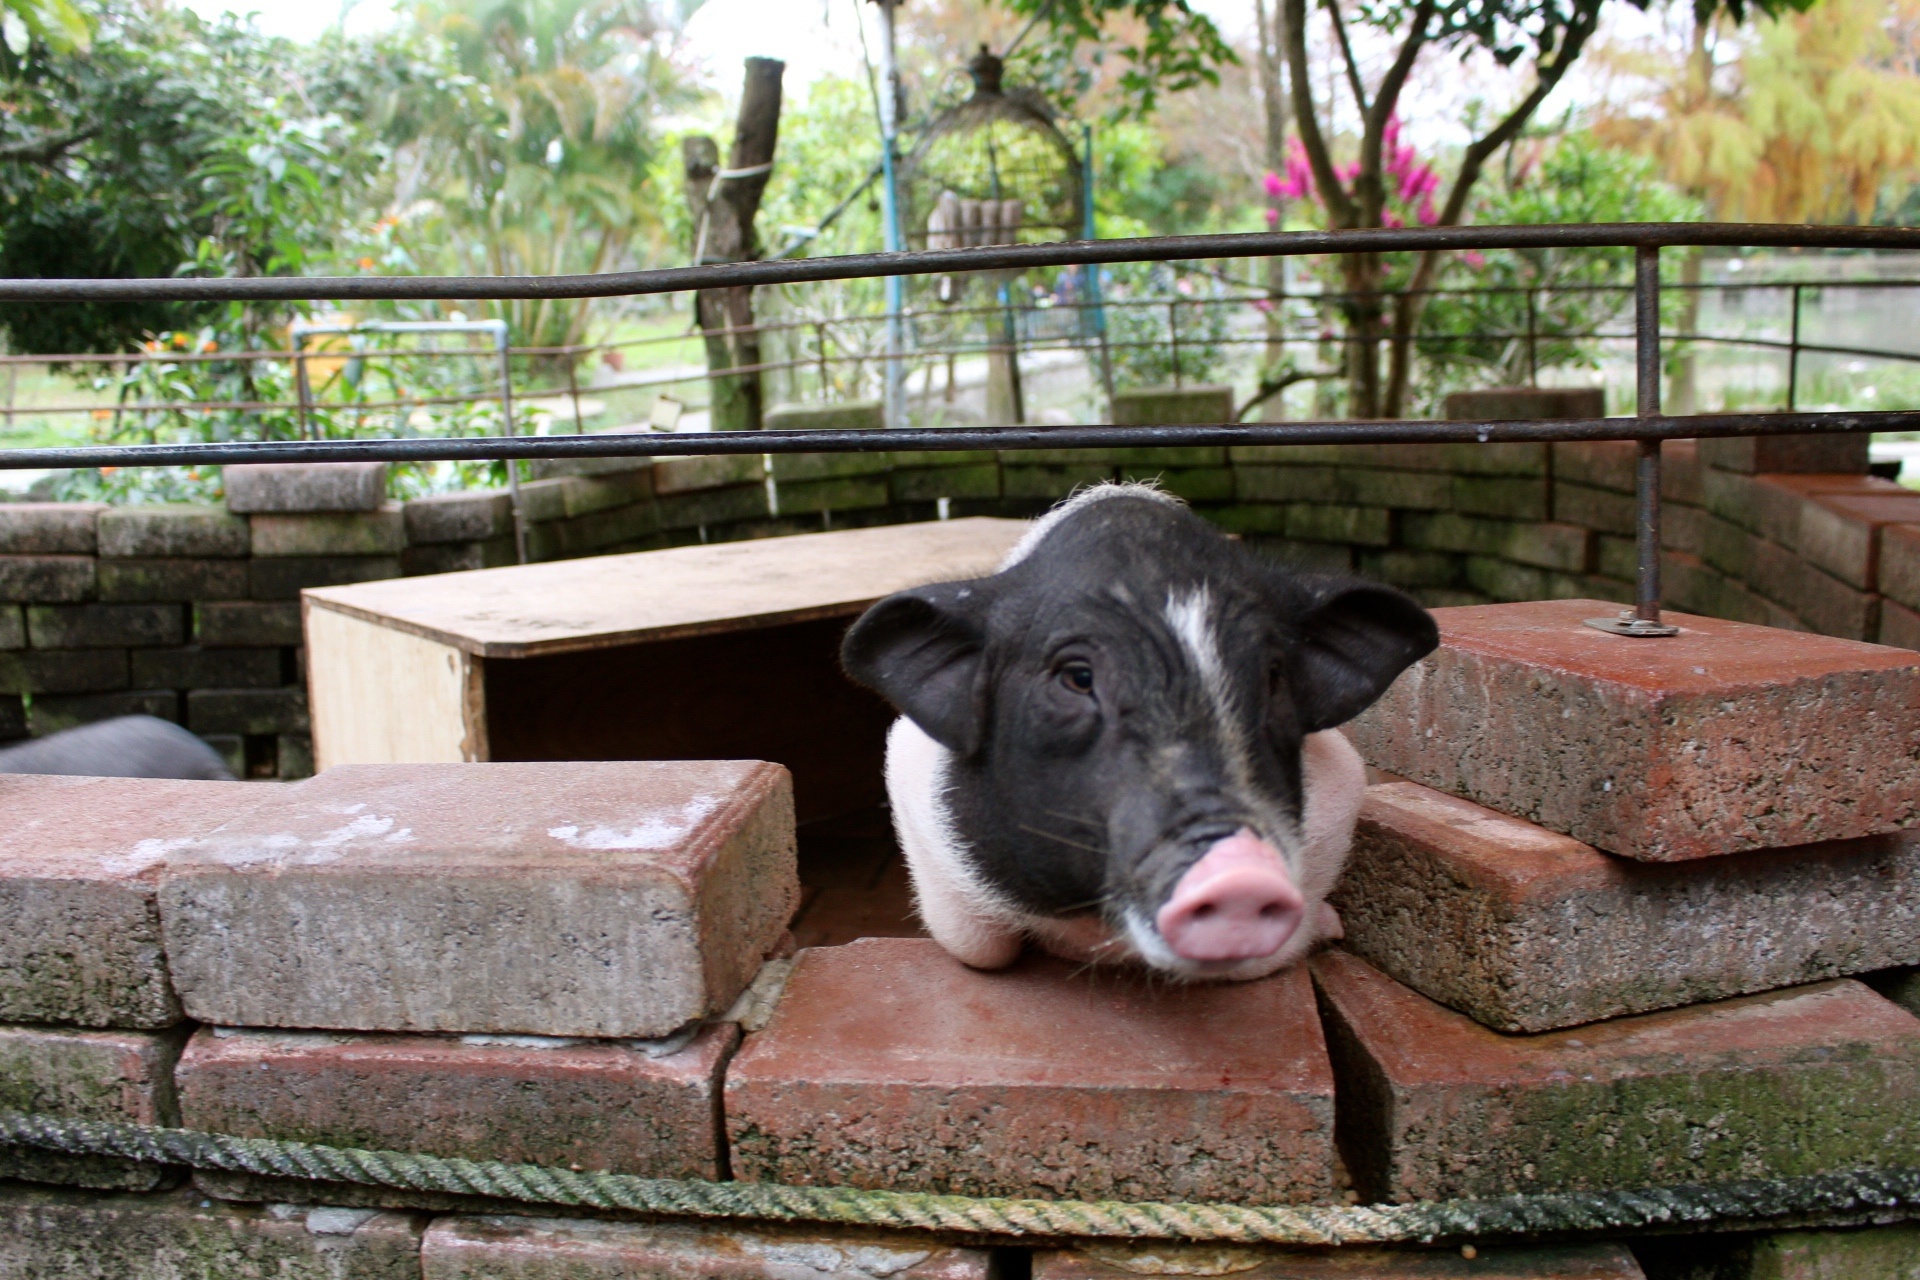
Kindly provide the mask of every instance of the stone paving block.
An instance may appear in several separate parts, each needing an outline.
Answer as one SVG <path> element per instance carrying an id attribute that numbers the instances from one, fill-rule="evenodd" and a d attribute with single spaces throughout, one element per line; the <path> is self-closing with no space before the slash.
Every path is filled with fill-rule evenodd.
<path id="1" fill-rule="evenodd" d="M 527 541 L 529 560 L 538 561 L 587 555 L 625 545 L 653 534 L 659 527 L 658 514 L 651 502 L 637 502 L 571 519 L 556 520 L 529 527 Z"/>
<path id="2" fill-rule="evenodd" d="M 1878 575 L 1879 587 L 1886 597 L 1912 610 L 1920 610 L 1920 523 L 1887 527 L 1882 532 L 1881 555 Z"/>
<path id="3" fill-rule="evenodd" d="M 223 471 L 227 508 L 236 513 L 278 512 L 289 513 L 378 510 L 386 500 L 387 465 L 379 462 L 356 462 L 350 463 L 229 465 Z"/>
<path id="4" fill-rule="evenodd" d="M 45 1280 L 420 1280 L 420 1242 L 427 1220 L 421 1215 L 291 1205 L 239 1206 L 208 1201 L 190 1189 L 155 1195 L 104 1194 L 0 1185 L 0 1275 Z"/>
<path id="5" fill-rule="evenodd" d="M 1350 954 L 1334 950 L 1312 961 L 1338 1078 L 1342 1151 L 1363 1199 L 1399 1201 L 1609 1189 L 1802 1176 L 1842 1170 L 1906 1167 L 1920 1134 L 1920 1019 L 1849 979 L 1528 1036 L 1504 1036 L 1411 991 Z"/>
<path id="6" fill-rule="evenodd" d="M 0 555 L 0 600 L 33 603 L 69 603 L 87 600 L 94 595 L 96 581 L 96 560 L 90 556 L 60 555 Z"/>
<path id="7" fill-rule="evenodd" d="M 1397 1249 L 1348 1247 L 1332 1250 L 1288 1250 L 1226 1245 L 1186 1245 L 1154 1242 L 1134 1243 L 1091 1244 L 1075 1250 L 1038 1249 L 1033 1256 L 1033 1280 L 1120 1280 L 1140 1276 L 1235 1276 L 1250 1280 L 1533 1280 L 1645 1280 L 1644 1273 L 1625 1246 L 1609 1243 L 1477 1248 L 1471 1260 L 1458 1249 Z"/>
<path id="8" fill-rule="evenodd" d="M 109 560 L 99 561 L 98 590 L 100 600 L 128 602 L 226 600 L 245 599 L 249 591 L 248 561 L 236 559 Z"/>
<path id="9" fill-rule="evenodd" d="M 0 775 L 0 807 L 8 816 L 0 831 L 0 944 L 0 1022 L 153 1029 L 172 1026 L 183 1016 L 170 984 L 156 899 L 159 870 L 170 849 L 264 798 L 261 790 L 241 783 Z"/>
<path id="10" fill-rule="evenodd" d="M 411 500 L 403 505 L 403 517 L 407 539 L 410 544 L 474 542 L 511 535 L 513 531 L 511 495 L 503 490 L 484 490 L 434 495 Z"/>
<path id="11" fill-rule="evenodd" d="M 1920 662 L 1908 651 L 1676 613 L 1680 636 L 1642 644 L 1587 628 L 1582 620 L 1614 613 L 1609 603 L 1575 600 L 1441 610 L 1441 647 L 1401 677 L 1381 701 L 1346 729 L 1370 765 L 1568 834 L 1610 853 L 1660 862 L 1885 833 L 1920 821 Z"/>
<path id="12" fill-rule="evenodd" d="M 722 1178 L 719 1096 L 723 1066 L 739 1040 L 736 1025 L 706 1025 L 686 1043 L 553 1039 L 539 1037 L 358 1035 L 203 1028 L 192 1038 L 177 1071 L 181 1115 L 186 1126 L 233 1135 L 673 1178 Z"/>
<path id="13" fill-rule="evenodd" d="M 121 558 L 243 557 L 249 554 L 247 522 L 216 506 L 155 505 L 112 508 L 100 514 L 97 524 L 100 556 Z"/>
<path id="14" fill-rule="evenodd" d="M 252 689 L 195 689 L 186 693 L 186 725 L 192 732 L 203 734 L 272 734 L 309 731 L 310 727 L 305 690 L 301 686 Z"/>
<path id="15" fill-rule="evenodd" d="M 36 605 L 25 609 L 26 628 L 33 647 L 43 649 L 101 648 L 179 645 L 185 641 L 185 613 L 179 604 L 143 604 Z"/>
<path id="16" fill-rule="evenodd" d="M 679 494 L 700 490 L 763 482 L 766 475 L 764 459 L 757 455 L 718 454 L 658 458 L 653 468 L 654 490 L 657 495 Z"/>
<path id="17" fill-rule="evenodd" d="M 1410 782 L 1369 787 L 1352 854 L 1335 899 L 1345 925 L 1347 947 L 1402 983 L 1499 1031 L 1539 1031 L 1920 962 L 1920 832 L 1740 854 L 1683 867 L 1609 857 L 1569 837 Z"/>
<path id="18" fill-rule="evenodd" d="M 927 939 L 870 939 L 802 952 L 767 1029 L 751 1037 L 728 1070 L 726 1113 L 733 1173 L 741 1179 L 966 1194 L 1145 1200 L 1228 1200 L 1272 1204 L 1328 1200 L 1333 1193 L 1332 1082 L 1305 974 L 1298 969 L 1256 983 L 1165 987 L 1035 956 L 993 974 L 968 969 Z"/>
<path id="19" fill-rule="evenodd" d="M 206 648 L 296 646 L 303 642 L 301 608 L 298 602 L 262 602 L 218 601 L 196 604 L 192 609 L 194 642 Z"/>
<path id="20" fill-rule="evenodd" d="M 96 517 L 108 508 L 104 503 L 9 502 L 0 505 L 0 555 L 91 555 L 97 552 Z"/>
<path id="21" fill-rule="evenodd" d="M 1810 434 L 1746 437 L 1701 440 L 1698 445 L 1701 462 L 1712 468 L 1745 474 L 1768 473 L 1863 473 L 1867 472 L 1869 437 L 1866 432 L 1843 434 Z"/>
<path id="22" fill-rule="evenodd" d="M 660 527 L 664 529 L 689 529 L 767 518 L 770 513 L 767 488 L 763 479 L 755 483 L 724 488 L 702 489 L 663 495 L 656 498 L 655 506 Z"/>
<path id="23" fill-rule="evenodd" d="M 0 652 L 0 693 L 85 693 L 128 688 L 128 651 L 124 649 L 75 649 L 71 650 L 35 650 Z"/>
<path id="24" fill-rule="evenodd" d="M 410 546 L 401 556 L 403 575 L 408 576 L 455 572 L 517 564 L 516 546 L 512 536 L 492 538 L 481 542 L 445 543 Z"/>
<path id="25" fill-rule="evenodd" d="M 65 729 L 125 715 L 149 715 L 176 722 L 180 720 L 180 695 L 172 690 L 132 690 L 118 692 L 87 694 L 35 695 L 27 715 L 28 725 L 33 736 L 40 737 Z"/>
<path id="26" fill-rule="evenodd" d="M 164 1032 L 78 1030 L 40 1026 L 0 1026 L 0 1109 L 52 1115 L 72 1120 L 115 1121 L 172 1126 L 180 1123 L 171 1073 L 186 1036 L 185 1028 Z M 0 1177 L 103 1189 L 152 1190 L 172 1177 L 166 1166 L 109 1157 L 67 1154 L 29 1147 L 0 1145 Z"/>
<path id="27" fill-rule="evenodd" d="M 343 585 L 402 576 L 400 560 L 390 556 L 291 556 L 287 557 L 255 557 L 248 561 L 248 595 L 257 600 L 293 600 L 306 588 Z"/>
<path id="28" fill-rule="evenodd" d="M 171 855 L 160 899 L 175 982 L 188 1013 L 200 1021 L 237 1026 L 632 1038 L 661 1036 L 726 1007 L 753 976 L 798 903 L 790 778 L 777 764 L 724 762 L 347 765 L 277 791 L 263 805 Z"/>
<path id="29" fill-rule="evenodd" d="M 995 1273 L 986 1250 L 957 1247 L 923 1236 L 777 1227 L 747 1229 L 697 1224 L 631 1223 L 491 1215 L 441 1218 L 428 1229 L 421 1255 L 424 1280 L 671 1280 L 989 1280 Z"/>
<path id="30" fill-rule="evenodd" d="M 395 556 L 408 544 L 401 505 L 389 502 L 381 510 L 349 513 L 259 514 L 250 517 L 251 549 L 254 556 Z"/>
<path id="31" fill-rule="evenodd" d="M 651 496 L 650 477 L 645 471 L 624 473 L 618 476 L 594 478 L 566 476 L 527 482 L 520 486 L 521 513 L 528 522 L 546 522 L 580 516 L 645 501 Z"/>
<path id="32" fill-rule="evenodd" d="M 182 648 L 134 650 L 130 656 L 131 683 L 138 687 L 158 687 L 179 689 L 228 688 L 277 688 L 283 684 L 282 649 L 276 648 Z"/>
<path id="33" fill-rule="evenodd" d="M 1847 1230 L 1778 1232 L 1754 1238 L 1741 1268 L 1722 1273 L 1726 1280 L 1920 1280 L 1920 1226 L 1900 1225 Z"/>

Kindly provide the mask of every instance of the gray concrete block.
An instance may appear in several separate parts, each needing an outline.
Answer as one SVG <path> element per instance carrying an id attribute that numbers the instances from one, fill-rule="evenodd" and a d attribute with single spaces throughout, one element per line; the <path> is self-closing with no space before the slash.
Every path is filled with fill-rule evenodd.
<path id="1" fill-rule="evenodd" d="M 245 599 L 249 589 L 248 562 L 238 559 L 107 559 L 99 562 L 99 598 L 104 601 L 142 602 L 147 601 L 187 601 Z"/>
<path id="2" fill-rule="evenodd" d="M 82 1030 L 37 1026 L 0 1026 L 0 1108 L 85 1121 L 116 1121 L 169 1126 L 180 1123 L 172 1072 L 186 1038 L 185 1026 L 163 1032 Z M 102 1189 L 155 1190 L 172 1176 L 166 1166 L 110 1157 L 66 1154 L 32 1147 L 0 1145 L 0 1177 Z"/>
<path id="3" fill-rule="evenodd" d="M 427 544 L 476 542 L 513 534 L 511 497 L 501 489 L 435 495 L 409 501 L 402 507 L 405 530 L 409 544 Z"/>
<path id="4" fill-rule="evenodd" d="M 16 604 L 2 604 L 0 608 L 0 650 L 14 650 L 25 648 L 28 642 L 25 616 L 22 607 Z"/>
<path id="5" fill-rule="evenodd" d="M 33 697 L 28 716 L 28 726 L 33 736 L 40 737 L 66 729 L 126 715 L 149 715 L 177 722 L 180 718 L 179 693 L 169 689 L 81 694 L 40 694 Z"/>
<path id="6" fill-rule="evenodd" d="M 1200 385 L 1150 387 L 1116 392 L 1113 397 L 1111 417 L 1115 425 L 1165 425 L 1230 423 L 1235 420 L 1232 386 Z"/>
<path id="7" fill-rule="evenodd" d="M 257 600 L 294 600 L 305 588 L 331 586 L 402 576 L 399 558 L 390 556 L 290 556 L 286 557 L 256 557 L 248 562 L 249 594 Z"/>
<path id="8" fill-rule="evenodd" d="M 100 503 L 10 502 L 0 504 L 0 555 L 92 555 L 97 549 L 95 518 L 108 507 Z"/>
<path id="9" fill-rule="evenodd" d="M 283 514 L 265 513 L 250 516 L 252 554 L 256 556 L 386 556 L 398 554 L 407 544 L 401 506 L 391 502 L 378 511 Z"/>
<path id="10" fill-rule="evenodd" d="M 273 734 L 309 731 L 305 689 L 298 687 L 241 689 L 193 689 L 186 694 L 186 725 L 197 734 Z"/>
<path id="11" fill-rule="evenodd" d="M 885 425 L 883 405 L 879 400 L 856 400 L 828 403 L 794 403 L 775 405 L 762 414 L 762 428 L 769 431 L 882 429 Z"/>
<path id="12" fill-rule="evenodd" d="M 193 609 L 195 642 L 204 647 L 251 647 L 296 646 L 303 642 L 301 607 L 297 601 L 252 602 L 235 601 L 197 603 Z"/>
<path id="13" fill-rule="evenodd" d="M 86 650 L 33 650 L 0 652 L 0 693 L 89 693 L 128 688 L 128 651 L 124 649 L 90 649 Z"/>
<path id="14" fill-rule="evenodd" d="M 401 562 L 405 576 L 417 576 L 498 567 L 518 563 L 514 539 L 509 535 L 478 542 L 432 544 L 411 546 L 402 554 Z"/>
<path id="15" fill-rule="evenodd" d="M 179 603 L 103 603 L 76 605 L 38 605 L 26 607 L 25 620 L 31 643 L 35 649 L 63 649 L 133 647 L 183 644 L 185 637 L 185 614 Z"/>
<path id="16" fill-rule="evenodd" d="M 386 501 L 387 465 L 378 461 L 316 464 L 261 464 L 228 466 L 223 470 L 227 507 L 235 513 L 281 512 L 290 513 L 378 510 Z"/>
<path id="17" fill-rule="evenodd" d="M 126 558 L 231 558 L 247 556 L 249 547 L 247 523 L 218 507 L 158 505 L 114 508 L 101 513 L 98 519 L 99 554 L 103 557 Z"/>
<path id="18" fill-rule="evenodd" d="M 170 855 L 160 897 L 170 960 L 188 1014 L 223 1025 L 628 1038 L 660 1036 L 727 1007 L 777 945 L 798 899 L 790 780 L 784 768 L 755 762 L 579 763 L 343 766 L 277 792 L 260 807 Z"/>
<path id="19" fill-rule="evenodd" d="M 277 648 L 221 648 L 138 649 L 130 655 L 131 685 L 142 688 L 213 689 L 279 688 L 284 682 L 282 651 Z"/>
<path id="20" fill-rule="evenodd" d="M 96 583 L 96 561 L 92 556 L 72 555 L 0 555 L 0 600 L 33 603 L 69 603 L 87 600 L 93 596 Z"/>

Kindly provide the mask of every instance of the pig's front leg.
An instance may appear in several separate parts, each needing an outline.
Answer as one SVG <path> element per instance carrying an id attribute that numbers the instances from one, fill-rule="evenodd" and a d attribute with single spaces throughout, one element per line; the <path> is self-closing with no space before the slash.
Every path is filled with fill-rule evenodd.
<path id="1" fill-rule="evenodd" d="M 1334 888 L 1348 857 L 1366 785 L 1366 766 L 1348 740 L 1336 729 L 1307 735 L 1302 744 L 1301 890 L 1307 902 L 1319 904 L 1303 926 L 1313 934 L 1309 946 L 1339 940 L 1345 933 L 1336 911 L 1324 901 Z"/>

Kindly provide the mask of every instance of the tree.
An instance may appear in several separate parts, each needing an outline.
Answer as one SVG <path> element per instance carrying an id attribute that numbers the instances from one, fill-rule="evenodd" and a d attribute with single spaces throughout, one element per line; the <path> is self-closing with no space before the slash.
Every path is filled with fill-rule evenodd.
<path id="1" fill-rule="evenodd" d="M 1193 10 L 1190 0 L 997 0 L 1003 6 L 1043 29 L 1023 42 L 1019 78 L 1038 84 L 1058 100 L 1067 103 L 1084 99 L 1103 78 L 1110 81 L 1115 117 L 1151 115 L 1160 95 L 1218 82 L 1218 67 L 1238 60 L 1210 18 Z M 1109 57 L 1118 55 L 1119 71 L 1107 77 Z M 1124 29 L 1124 38 L 1115 39 L 1116 29 Z"/>

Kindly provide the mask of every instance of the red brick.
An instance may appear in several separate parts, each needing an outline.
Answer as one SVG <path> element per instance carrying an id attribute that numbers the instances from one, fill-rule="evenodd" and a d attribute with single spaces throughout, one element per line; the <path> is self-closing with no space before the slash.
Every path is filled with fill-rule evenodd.
<path id="1" fill-rule="evenodd" d="M 927 1237 L 824 1229 L 766 1227 L 746 1229 L 700 1224 L 646 1224 L 491 1215 L 446 1217 L 434 1222 L 421 1245 L 422 1280 L 630 1280 L 794 1280 L 801 1276 L 821 1280 L 989 1280 L 989 1256 L 985 1250 L 955 1247 Z"/>
<path id="2" fill-rule="evenodd" d="M 1414 989 L 1501 1031 L 1538 1031 L 1920 962 L 1920 833 L 1732 855 L 1688 866 L 1633 862 L 1608 856 L 1577 840 L 1409 782 L 1369 787 L 1349 864 L 1336 896 L 1350 949 Z"/>
<path id="3" fill-rule="evenodd" d="M 156 898 L 163 862 L 170 851 L 265 798 L 263 789 L 244 783 L 37 776 L 0 776 L 0 808 L 8 817 L 0 832 L 0 955 L 0 1021 L 64 1024 L 92 1027 L 163 1028 L 183 1016 L 170 985 Z"/>
<path id="4" fill-rule="evenodd" d="M 1091 1244 L 1075 1250 L 1040 1250 L 1033 1257 L 1033 1280 L 1124 1280 L 1139 1276 L 1234 1276 L 1244 1280 L 1527 1280 L 1644 1280 L 1644 1274 L 1626 1247 L 1611 1243 L 1477 1248 L 1474 1259 L 1465 1258 L 1459 1249 L 1393 1249 L 1354 1247 L 1312 1252 L 1230 1246 L 1151 1243 Z"/>
<path id="5" fill-rule="evenodd" d="M 727 1023 L 708 1025 L 676 1051 L 659 1054 L 644 1043 L 510 1037 L 391 1036 L 201 1029 L 187 1046 L 176 1075 L 185 1126 L 232 1135 L 675 1178 L 721 1178 L 718 1096 L 723 1065 L 739 1039 L 738 1027 Z"/>
<path id="6" fill-rule="evenodd" d="M 1874 593 L 1858 590 L 1823 572 L 1798 553 L 1763 538 L 1752 543 L 1752 563 L 1748 578 L 1749 585 L 1761 594 L 1791 609 L 1811 630 L 1837 637 L 1863 640 L 1877 633 L 1880 596 Z"/>
<path id="7" fill-rule="evenodd" d="M 1326 1200 L 1332 1192 L 1332 1078 L 1305 973 L 1297 969 L 1253 984 L 1169 987 L 1035 957 L 993 974 L 967 969 L 929 940 L 871 939 L 802 953 L 768 1029 L 750 1038 L 728 1071 L 726 1108 L 733 1172 L 740 1179 L 968 1194 L 1279 1203 Z"/>
<path id="8" fill-rule="evenodd" d="M 1844 434 L 1808 434 L 1742 437 L 1702 440 L 1699 445 L 1701 461 L 1714 468 L 1741 473 L 1796 473 L 1867 472 L 1869 436 L 1865 432 Z"/>
<path id="9" fill-rule="evenodd" d="M 1612 616 L 1617 607 L 1595 601 L 1550 601 L 1438 610 L 1442 647 L 1401 677 L 1379 704 L 1346 728 L 1364 758 L 1378 768 L 1529 820 L 1615 854 L 1654 861 L 1675 861 L 1745 850 L 1881 834 L 1920 821 L 1920 660 L 1904 650 L 1679 614 L 1680 636 L 1653 640 L 1621 638 L 1582 625 L 1585 618 Z"/>
<path id="10" fill-rule="evenodd" d="M 1502 1036 L 1409 990 L 1352 956 L 1335 950 L 1313 961 L 1339 1080 L 1343 1155 L 1364 1198 L 1403 1201 L 1782 1178 L 1856 1169 L 1905 1167 L 1920 1136 L 1920 1020 L 1855 981 L 1843 980 L 1530 1036 Z"/>
<path id="11" fill-rule="evenodd" d="M 790 777 L 779 765 L 723 761 L 344 766 L 277 790 L 261 807 L 171 856 L 161 895 L 169 956 L 186 1010 L 195 1019 L 222 1025 L 420 1032 L 467 1032 L 622 1038 L 661 1036 L 728 1006 L 781 937 L 798 899 Z"/>
<path id="12" fill-rule="evenodd" d="M 1877 586 L 1881 536 L 1885 526 L 1920 521 L 1920 492 L 1906 491 L 1876 495 L 1816 495 L 1802 506 L 1796 548 L 1814 564 L 1855 587 L 1871 590 Z"/>
<path id="13" fill-rule="evenodd" d="M 1882 533 L 1881 562 L 1879 568 L 1879 586 L 1884 595 L 1911 610 L 1920 610 L 1920 524 L 1889 526 Z"/>
<path id="14" fill-rule="evenodd" d="M 52 1115 L 80 1121 L 121 1121 L 154 1125 L 178 1124 L 171 1071 L 185 1032 L 87 1031 L 39 1026 L 0 1026 L 0 1109 Z M 0 1177 L 101 1188 L 148 1190 L 160 1185 L 169 1175 L 166 1167 L 103 1156 L 69 1155 L 38 1148 L 0 1146 Z"/>
<path id="15" fill-rule="evenodd" d="M 1881 606 L 1880 628 L 1877 642 L 1882 644 L 1910 650 L 1920 650 L 1920 613 L 1888 600 L 1883 600 Z"/>

